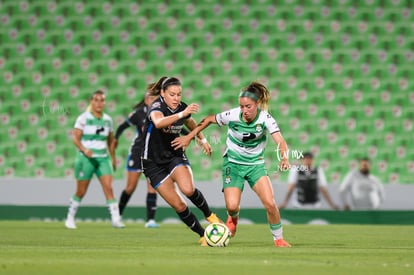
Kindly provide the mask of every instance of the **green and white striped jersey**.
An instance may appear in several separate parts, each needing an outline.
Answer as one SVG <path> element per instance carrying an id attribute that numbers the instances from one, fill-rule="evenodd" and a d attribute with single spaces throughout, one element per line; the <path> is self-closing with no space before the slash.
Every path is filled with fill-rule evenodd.
<path id="1" fill-rule="evenodd" d="M 225 153 L 231 162 L 247 165 L 255 165 L 264 163 L 264 154 L 267 138 L 267 133 L 273 134 L 274 133 L 280 131 L 276 121 L 267 111 L 262 110 L 258 110 L 259 113 L 255 120 L 250 123 L 247 123 L 242 120 L 242 114 L 241 109 L 238 107 L 215 115 L 218 126 L 228 125 L 228 130 L 226 142 L 227 149 Z"/>
<path id="2" fill-rule="evenodd" d="M 102 114 L 102 118 L 98 119 L 90 112 L 83 112 L 76 120 L 74 128 L 79 129 L 83 132 L 81 140 L 82 145 L 93 152 L 93 157 L 105 157 L 108 155 L 107 148 L 107 140 L 109 133 L 113 131 L 113 125 L 112 118 L 108 115 L 104 113 Z"/>

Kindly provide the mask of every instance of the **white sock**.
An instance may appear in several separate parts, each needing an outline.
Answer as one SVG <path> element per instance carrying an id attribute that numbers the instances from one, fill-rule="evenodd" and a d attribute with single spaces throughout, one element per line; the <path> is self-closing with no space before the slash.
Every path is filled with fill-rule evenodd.
<path id="1" fill-rule="evenodd" d="M 119 213 L 119 209 L 118 204 L 115 199 L 107 202 L 109 211 L 111 216 L 112 221 L 121 221 L 121 217 Z"/>
<path id="2" fill-rule="evenodd" d="M 75 217 L 79 207 L 81 199 L 74 195 L 70 198 L 70 202 L 68 210 L 68 216 Z"/>
<path id="3" fill-rule="evenodd" d="M 269 224 L 270 226 L 270 230 L 273 236 L 274 241 L 275 240 L 279 239 L 283 239 L 283 228 L 281 222 L 277 223 L 279 224 Z"/>

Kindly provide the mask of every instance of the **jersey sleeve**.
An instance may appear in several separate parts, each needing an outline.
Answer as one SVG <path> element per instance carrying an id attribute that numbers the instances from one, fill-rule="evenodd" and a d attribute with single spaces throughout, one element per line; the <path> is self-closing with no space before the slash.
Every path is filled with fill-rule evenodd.
<path id="1" fill-rule="evenodd" d="M 131 126 L 137 126 L 139 124 L 140 116 L 139 118 L 139 113 L 137 109 L 136 109 L 130 113 L 125 121 Z"/>
<path id="2" fill-rule="evenodd" d="M 228 125 L 230 122 L 231 121 L 239 119 L 238 115 L 236 114 L 240 113 L 239 109 L 235 108 L 236 109 L 233 109 L 216 114 L 215 118 L 217 123 L 220 127 L 226 125 Z"/>
<path id="3" fill-rule="evenodd" d="M 79 116 L 78 115 L 78 119 L 77 117 L 74 127 L 74 128 L 79 129 L 83 131 L 84 128 L 86 123 L 86 118 L 83 114 Z"/>
<path id="4" fill-rule="evenodd" d="M 164 113 L 162 107 L 161 102 L 156 100 L 156 101 L 151 104 L 148 114 L 148 119 L 152 120 L 151 119 L 151 118 L 150 114 L 155 111 L 157 111 L 163 113 Z"/>
<path id="5" fill-rule="evenodd" d="M 113 132 L 114 131 L 114 127 L 112 118 L 108 115 L 107 118 L 108 116 L 109 126 L 109 133 Z"/>
<path id="6" fill-rule="evenodd" d="M 270 134 L 272 134 L 276 132 L 279 132 L 280 130 L 276 121 L 272 115 L 267 112 L 265 112 L 265 123 L 266 127 L 269 131 Z"/>

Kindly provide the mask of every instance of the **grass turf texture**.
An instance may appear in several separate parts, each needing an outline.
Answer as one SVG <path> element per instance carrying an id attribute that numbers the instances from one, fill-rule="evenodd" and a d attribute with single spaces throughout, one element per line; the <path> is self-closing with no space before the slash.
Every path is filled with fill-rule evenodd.
<path id="1" fill-rule="evenodd" d="M 160 229 L 147 229 L 141 224 L 128 224 L 126 229 L 113 229 L 108 222 L 97 222 L 93 223 L 79 222 L 76 230 L 65 229 L 62 222 L 51 222 L 1 221 L 0 226 L 0 274 L 334 274 L 414 274 L 414 226 L 324 225 L 284 225 L 284 237 L 292 244 L 292 248 L 274 248 L 267 224 L 239 225 L 237 234 L 226 248 L 200 247 L 198 243 L 198 237 L 182 224 L 162 224 Z"/>

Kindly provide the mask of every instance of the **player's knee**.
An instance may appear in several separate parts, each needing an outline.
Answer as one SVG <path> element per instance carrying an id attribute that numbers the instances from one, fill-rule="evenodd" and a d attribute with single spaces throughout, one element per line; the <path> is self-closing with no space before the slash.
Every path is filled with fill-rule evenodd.
<path id="1" fill-rule="evenodd" d="M 226 204 L 226 208 L 229 213 L 235 213 L 239 212 L 239 204 L 234 202 L 235 203 L 230 202 Z"/>
<path id="2" fill-rule="evenodd" d="M 264 206 L 267 212 L 271 214 L 275 214 L 278 210 L 276 205 L 274 201 L 268 201 L 270 202 L 266 202 L 265 201 Z"/>
<path id="3" fill-rule="evenodd" d="M 191 197 L 194 193 L 195 190 L 192 185 L 188 184 L 188 186 L 180 186 L 180 191 L 187 197 Z"/>
<path id="4" fill-rule="evenodd" d="M 176 204 L 172 205 L 176 212 L 179 213 L 183 212 L 187 207 L 186 203 L 182 202 L 178 202 L 180 203 L 174 203 Z"/>
<path id="5" fill-rule="evenodd" d="M 129 195 L 133 194 L 136 188 L 136 184 L 135 186 L 127 185 L 125 189 L 125 192 Z"/>

